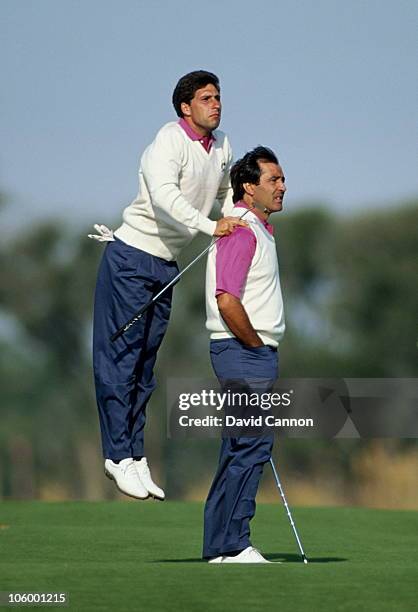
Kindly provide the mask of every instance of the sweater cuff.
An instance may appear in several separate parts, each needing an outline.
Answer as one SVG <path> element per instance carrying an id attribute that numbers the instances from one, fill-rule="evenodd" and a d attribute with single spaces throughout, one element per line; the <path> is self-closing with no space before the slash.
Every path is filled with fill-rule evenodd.
<path id="1" fill-rule="evenodd" d="M 198 230 L 210 236 L 213 236 L 216 228 L 217 222 L 210 219 L 202 215 L 202 217 L 198 225 Z"/>

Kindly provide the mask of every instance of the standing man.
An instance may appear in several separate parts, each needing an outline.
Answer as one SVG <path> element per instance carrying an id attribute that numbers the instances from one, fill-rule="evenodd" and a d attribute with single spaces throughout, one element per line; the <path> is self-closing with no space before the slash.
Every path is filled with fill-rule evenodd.
<path id="1" fill-rule="evenodd" d="M 208 258 L 206 284 L 207 327 L 211 333 L 210 351 L 212 364 L 217 377 L 224 391 L 232 380 L 260 392 L 269 392 L 278 376 L 278 361 L 277 348 L 285 329 L 282 297 L 273 227 L 269 222 L 270 215 L 282 210 L 285 188 L 285 178 L 276 156 L 270 149 L 261 146 L 248 153 L 232 166 L 231 177 L 235 207 L 232 214 L 239 217 L 247 210 L 245 217 L 249 224 L 248 228 L 237 228 L 232 235 L 221 239 L 211 251 Z M 265 563 L 269 562 L 251 545 L 249 523 L 255 513 L 255 498 L 264 464 L 270 459 L 274 437 L 269 434 L 258 437 L 223 437 L 218 468 L 206 502 L 204 522 L 204 540 L 203 557 L 214 563 Z"/>
<path id="2" fill-rule="evenodd" d="M 120 491 L 135 498 L 144 499 L 150 495 L 164 500 L 164 491 L 153 482 L 144 454 L 144 431 L 146 406 L 156 385 L 153 370 L 159 348 L 165 334 L 170 314 L 172 290 L 167 291 L 147 312 L 140 322 L 112 344 L 109 337 L 130 318 L 178 273 L 175 258 L 199 231 L 211 236 L 228 236 L 235 226 L 244 224 L 234 216 L 212 221 L 208 217 L 216 198 L 221 204 L 223 214 L 232 208 L 232 193 L 229 183 L 229 169 L 233 158 L 227 136 L 217 129 L 221 118 L 220 84 L 216 75 L 205 71 L 194 71 L 182 77 L 173 91 L 173 104 L 180 121 L 165 124 L 142 156 L 139 171 L 139 195 L 123 212 L 123 223 L 113 234 L 94 236 L 99 240 L 108 242 L 99 269 L 95 297 L 93 345 L 94 372 L 106 476 L 114 480 Z"/>

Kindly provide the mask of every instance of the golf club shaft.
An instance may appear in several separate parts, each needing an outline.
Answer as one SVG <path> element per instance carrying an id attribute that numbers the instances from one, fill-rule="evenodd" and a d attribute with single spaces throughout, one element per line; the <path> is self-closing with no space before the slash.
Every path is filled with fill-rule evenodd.
<path id="1" fill-rule="evenodd" d="M 183 274 L 207 253 L 212 247 L 222 236 L 218 236 L 194 259 L 166 285 L 148 302 L 144 305 L 141 308 L 133 317 L 117 330 L 110 338 L 111 342 L 113 342 L 121 336 L 140 320 L 145 313 L 159 298 L 163 294 L 172 286 L 177 283 Z M 250 209 L 248 209 L 239 217 L 239 221 L 248 213 Z"/>
<path id="2" fill-rule="evenodd" d="M 273 474 L 281 497 L 285 507 L 286 511 L 288 517 L 295 537 L 302 557 L 304 564 L 308 563 L 308 562 L 295 526 L 283 489 L 276 469 L 272 458 L 270 458 L 270 464 L 272 468 Z"/>
<path id="3" fill-rule="evenodd" d="M 183 274 L 193 265 L 204 256 L 217 241 L 220 238 L 216 238 L 193 260 L 181 271 L 148 302 L 127 322 L 112 335 L 110 339 L 113 342 L 127 331 L 137 322 L 139 321 L 148 309 L 150 307 L 172 286 L 177 283 Z"/>

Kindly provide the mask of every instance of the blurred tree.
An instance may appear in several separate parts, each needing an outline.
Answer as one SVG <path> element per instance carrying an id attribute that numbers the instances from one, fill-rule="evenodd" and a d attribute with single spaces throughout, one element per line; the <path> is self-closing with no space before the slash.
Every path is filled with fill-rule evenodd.
<path id="1" fill-rule="evenodd" d="M 50 221 L 2 242 L 0 251 L 0 383 L 2 389 L 0 443 L 0 495 L 98 498 L 116 495 L 103 477 L 91 365 L 90 342 L 94 285 L 98 263 L 104 247 L 88 241 L 83 230 L 76 237 L 59 222 Z M 415 376 L 417 371 L 417 236 L 418 206 L 416 202 L 408 206 L 340 219 L 319 206 L 278 216 L 275 222 L 288 329 L 280 350 L 281 376 L 389 377 Z M 213 376 L 209 361 L 204 298 L 205 261 L 200 261 L 185 275 L 175 289 L 172 319 L 156 365 L 159 387 L 150 404 L 146 448 L 158 478 L 164 464 L 169 483 L 168 493 L 177 497 L 205 489 L 213 471 L 218 450 L 217 441 L 173 441 L 165 439 L 165 380 L 170 376 Z M 308 477 L 330 465 L 346 483 L 352 475 L 352 458 L 367 446 L 367 442 L 286 440 L 277 446 L 286 449 L 285 464 Z M 183 268 L 209 241 L 201 235 L 192 243 L 179 262 Z"/>
<path id="2" fill-rule="evenodd" d="M 349 356 L 351 376 L 372 377 L 413 377 L 418 375 L 417 345 L 418 327 L 418 200 L 402 208 L 365 214 L 348 221 L 340 222 L 336 233 L 330 237 L 330 248 L 333 256 L 328 265 L 329 273 L 334 279 L 335 285 L 330 304 L 330 318 L 344 342 L 340 344 Z"/>
<path id="3" fill-rule="evenodd" d="M 51 481 L 66 484 L 73 494 L 85 494 L 78 458 L 77 447 L 95 424 L 94 414 L 91 409 L 92 393 L 90 362 L 86 338 L 90 324 L 92 293 L 85 288 L 93 285 L 99 251 L 87 249 L 83 243 L 66 234 L 59 223 L 49 222 L 35 228 L 3 245 L 1 250 L 0 301 L 3 315 L 8 331 L 2 366 L 2 376 L 9 391 L 9 402 L 1 410 L 14 425 L 10 431 L 19 438 L 19 446 L 11 440 L 11 452 L 16 462 L 19 457 L 19 448 L 23 448 L 22 432 L 26 432 L 25 441 L 33 446 L 33 451 L 27 451 L 25 456 L 36 463 L 36 473 L 44 475 Z M 42 476 L 35 485 L 39 494 L 46 486 Z M 14 383 L 15 398 L 8 383 L 11 379 Z M 17 488 L 11 482 L 12 491 Z"/>

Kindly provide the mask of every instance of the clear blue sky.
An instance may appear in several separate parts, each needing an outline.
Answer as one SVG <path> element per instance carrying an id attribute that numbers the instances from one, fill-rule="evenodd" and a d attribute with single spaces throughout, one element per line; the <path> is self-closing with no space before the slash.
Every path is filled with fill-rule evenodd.
<path id="1" fill-rule="evenodd" d="M 288 179 L 287 207 L 295 207 L 306 201 L 323 201 L 339 212 L 390 204 L 418 194 L 416 155 L 417 98 L 416 93 L 418 3 L 414 0 L 267 0 L 258 3 L 246 0 L 145 1 L 139 0 L 1 0 L 0 58 L 3 89 L 1 108 L 0 191 L 6 193 L 9 204 L 3 216 L 4 222 L 26 223 L 43 216 L 60 216 L 77 224 L 92 221 L 111 222 L 120 217 L 121 209 L 133 199 L 137 190 L 137 165 L 141 153 L 162 124 L 175 118 L 170 95 L 179 76 L 198 67 L 216 72 L 221 79 L 224 110 L 221 128 L 228 133 L 236 157 L 261 142 L 277 150 Z"/>

